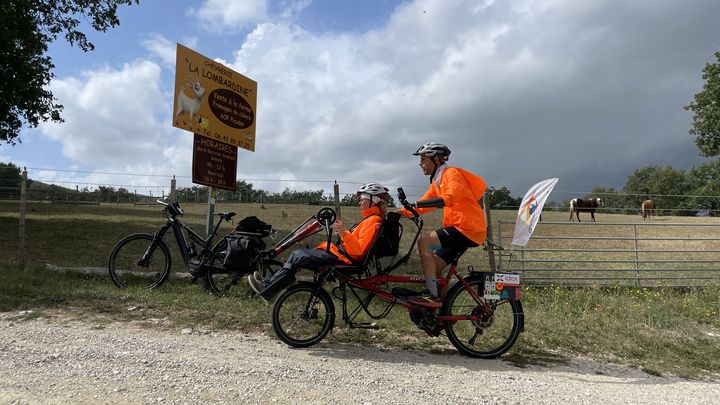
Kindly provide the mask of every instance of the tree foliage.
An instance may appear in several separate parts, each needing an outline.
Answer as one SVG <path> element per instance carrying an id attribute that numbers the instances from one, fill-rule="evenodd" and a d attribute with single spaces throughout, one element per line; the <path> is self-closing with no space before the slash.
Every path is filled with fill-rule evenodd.
<path id="1" fill-rule="evenodd" d="M 685 196 L 694 193 L 685 171 L 677 170 L 669 166 L 662 167 L 656 166 L 648 166 L 636 170 L 629 176 L 623 191 L 625 195 L 625 206 L 638 210 L 643 199 L 651 198 L 663 215 L 687 215 L 693 213 L 678 211 L 678 209 L 687 208 L 692 204 Z"/>
<path id="2" fill-rule="evenodd" d="M 0 198 L 9 198 L 19 196 L 20 192 L 21 178 L 21 173 L 19 168 L 12 163 L 4 163 L 0 162 Z"/>
<path id="3" fill-rule="evenodd" d="M 493 188 L 495 187 L 490 187 L 489 191 L 486 196 L 487 200 L 488 207 L 491 209 L 509 209 L 518 208 L 522 201 L 522 197 L 514 198 L 511 195 L 509 190 L 505 187 L 498 189 Z"/>
<path id="4" fill-rule="evenodd" d="M 720 52 L 716 52 L 715 55 L 718 63 L 707 63 L 703 70 L 703 77 L 705 84 L 702 91 L 698 93 L 694 96 L 694 101 L 683 108 L 686 110 L 691 110 L 693 114 L 693 123 L 689 133 L 696 137 L 695 142 L 699 149 L 702 156 L 716 156 L 720 155 Z"/>
<path id="5" fill-rule="evenodd" d="M 94 46 L 79 28 L 82 19 L 98 31 L 104 32 L 109 28 L 119 25 L 117 10 L 119 5 L 139 4 L 139 0 L 5 0 L 0 8 L 0 81 L 3 87 L 0 93 L 0 143 L 9 143 L 13 145 L 20 141 L 19 132 L 24 123 L 31 127 L 35 127 L 42 121 L 63 122 L 60 113 L 63 107 L 55 101 L 53 95 L 46 87 L 54 76 L 51 70 L 55 67 L 47 53 L 49 44 L 63 34 L 66 41 L 72 45 L 76 45 L 84 51 L 92 51 Z"/>

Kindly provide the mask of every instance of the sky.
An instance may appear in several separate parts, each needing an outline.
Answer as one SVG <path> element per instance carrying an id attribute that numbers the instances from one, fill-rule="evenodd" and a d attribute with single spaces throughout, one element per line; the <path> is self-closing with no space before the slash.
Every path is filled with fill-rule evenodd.
<path id="1" fill-rule="evenodd" d="M 402 185 L 411 200 L 424 192 L 428 183 L 412 153 L 424 142 L 440 142 L 452 149 L 449 164 L 474 172 L 495 188 L 507 187 L 516 198 L 541 179 L 560 178 L 550 199 L 563 200 L 583 196 L 594 187 L 621 189 L 634 170 L 653 165 L 685 170 L 704 162 L 688 133 L 693 115 L 683 109 L 703 87 L 702 70 L 720 48 L 719 0 L 476 0 L 360 0 L 142 0 L 139 5 L 119 9 L 120 26 L 103 33 L 85 31 L 97 48 L 87 54 L 60 39 L 50 46 L 55 77 L 49 87 L 63 108 L 64 124 L 47 123 L 21 132 L 21 145 L 0 145 L 0 161 L 28 167 L 29 178 L 71 187 L 122 186 L 140 193 L 167 194 L 172 174 L 180 187 L 191 187 L 193 133 L 172 127 L 176 43 L 180 43 L 258 82 L 255 152 L 238 149 L 237 178 L 269 191 L 332 189 L 332 181 L 338 181 L 341 193 L 353 193 L 359 184 L 374 181 L 388 185 L 393 190 Z"/>

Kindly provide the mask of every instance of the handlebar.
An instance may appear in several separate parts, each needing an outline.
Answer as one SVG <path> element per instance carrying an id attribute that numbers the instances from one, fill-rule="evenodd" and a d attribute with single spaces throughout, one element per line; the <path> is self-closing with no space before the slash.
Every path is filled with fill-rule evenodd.
<path id="1" fill-rule="evenodd" d="M 158 199 L 156 202 L 165 206 L 164 210 L 169 212 L 171 216 L 173 218 L 177 216 L 183 216 L 184 214 L 183 210 L 180 207 L 178 202 L 168 203 Z"/>
<path id="2" fill-rule="evenodd" d="M 420 219 L 420 214 L 415 210 L 413 204 L 409 203 L 407 200 L 406 195 L 403 190 L 401 186 L 397 189 L 398 193 L 398 197 L 400 202 L 404 208 L 413 214 L 413 221 L 417 224 L 419 217 Z"/>

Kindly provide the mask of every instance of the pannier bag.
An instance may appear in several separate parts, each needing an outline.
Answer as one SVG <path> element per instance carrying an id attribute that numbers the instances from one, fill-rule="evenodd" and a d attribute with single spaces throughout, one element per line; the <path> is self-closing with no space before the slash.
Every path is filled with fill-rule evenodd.
<path id="1" fill-rule="evenodd" d="M 255 216 L 249 216 L 238 222 L 235 230 L 236 232 L 249 233 L 254 233 L 261 237 L 265 237 L 269 236 L 272 232 L 272 226 L 266 223 L 259 219 Z"/>
<path id="2" fill-rule="evenodd" d="M 261 237 L 240 233 L 233 233 L 226 237 L 228 243 L 225 257 L 223 261 L 224 268 L 235 270 L 240 270 L 246 272 L 254 271 L 261 251 L 265 249 L 265 244 Z"/>
<path id="3" fill-rule="evenodd" d="M 269 236 L 272 232 L 272 226 L 260 220 L 254 216 L 250 216 L 245 218 L 238 223 L 234 232 L 226 237 L 228 245 L 223 263 L 224 267 L 228 269 L 250 272 L 254 271 L 260 254 L 266 247 L 263 237 Z"/>

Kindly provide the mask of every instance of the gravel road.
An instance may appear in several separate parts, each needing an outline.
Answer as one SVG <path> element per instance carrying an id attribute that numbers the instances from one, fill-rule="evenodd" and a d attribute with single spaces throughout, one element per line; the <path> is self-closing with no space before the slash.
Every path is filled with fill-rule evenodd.
<path id="1" fill-rule="evenodd" d="M 164 403 L 173 404 L 222 403 L 233 404 L 258 403 L 445 404 L 516 403 L 553 404 L 565 402 L 575 404 L 589 403 L 622 404 L 719 403 L 720 383 L 691 381 L 649 375 L 638 370 L 577 359 L 564 366 L 519 368 L 500 360 L 480 360 L 467 358 L 453 352 L 438 354 L 398 349 L 385 350 L 348 345 L 322 343 L 310 349 L 291 349 L 271 337 L 224 331 L 148 328 L 129 323 L 86 321 L 55 316 L 43 317 L 24 312 L 0 313 L 0 404 L 131 403 Z"/>

